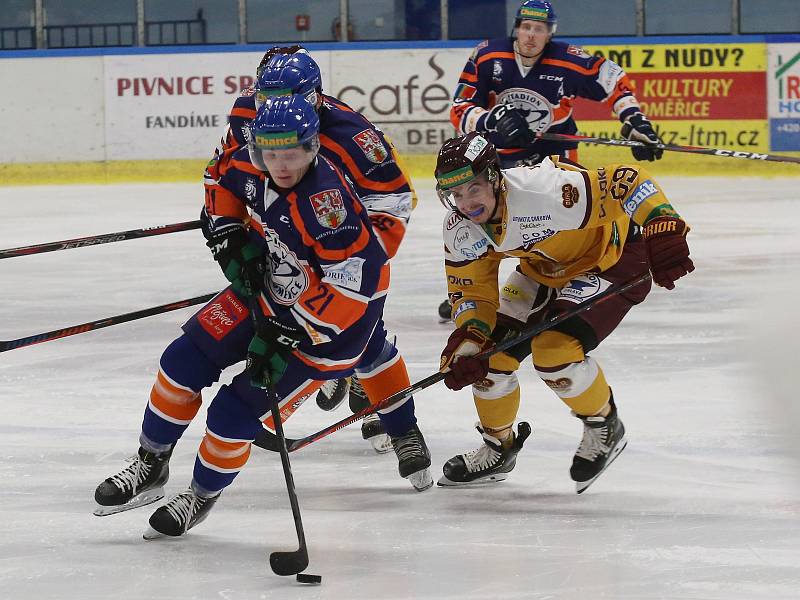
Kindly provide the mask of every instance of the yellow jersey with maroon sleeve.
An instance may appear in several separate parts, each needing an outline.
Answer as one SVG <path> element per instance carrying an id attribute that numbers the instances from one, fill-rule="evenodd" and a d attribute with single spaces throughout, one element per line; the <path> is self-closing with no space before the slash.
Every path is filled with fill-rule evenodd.
<path id="1" fill-rule="evenodd" d="M 643 225 L 657 216 L 677 214 L 658 185 L 643 168 L 631 165 L 613 165 L 591 170 L 550 157 L 533 167 L 521 167 L 503 170 L 504 189 L 494 224 L 477 225 L 452 210 L 444 220 L 445 266 L 455 323 L 460 326 L 470 321 L 489 332 L 494 328 L 499 304 L 498 274 L 500 261 L 508 257 L 519 259 L 519 268 L 523 274 L 545 286 L 559 288 L 581 273 L 606 271 L 620 259 L 630 228 Z"/>

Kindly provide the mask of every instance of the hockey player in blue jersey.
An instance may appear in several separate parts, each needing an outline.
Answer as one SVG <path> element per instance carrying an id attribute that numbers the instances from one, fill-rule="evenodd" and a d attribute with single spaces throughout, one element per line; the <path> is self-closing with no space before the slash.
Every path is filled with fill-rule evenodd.
<path id="1" fill-rule="evenodd" d="M 550 3 L 542 0 L 525 0 L 517 11 L 511 37 L 483 41 L 474 49 L 461 74 L 453 99 L 450 118 L 459 135 L 477 131 L 496 145 L 502 168 L 537 164 L 549 155 L 557 155 L 577 163 L 577 143 L 537 140 L 537 133 L 576 134 L 577 127 L 572 115 L 574 98 L 579 97 L 605 103 L 622 122 L 621 135 L 625 138 L 653 145 L 661 141 L 641 109 L 623 69 L 611 60 L 588 55 L 582 48 L 552 39 L 557 29 L 557 17 Z M 658 148 L 631 147 L 635 160 L 659 160 L 664 152 Z M 439 307 L 440 320 L 447 321 L 451 318 L 451 303 L 446 299 Z"/>
<path id="2" fill-rule="evenodd" d="M 323 93 L 320 70 L 313 58 L 302 48 L 295 46 L 276 53 L 264 64 L 260 75 L 251 92 L 237 100 L 230 116 L 230 126 L 223 141 L 223 153 L 229 153 L 246 143 L 247 124 L 259 105 L 272 96 L 293 93 L 301 94 L 316 107 L 321 120 L 320 153 L 330 160 L 348 176 L 367 212 L 379 241 L 391 259 L 395 254 L 404 236 L 411 212 L 417 203 L 410 179 L 401 167 L 399 155 L 384 134 L 362 115 L 337 99 Z M 326 382 L 317 395 L 317 404 L 328 411 L 335 408 L 341 398 L 349 392 L 351 411 L 357 412 L 370 404 L 369 391 L 364 389 L 357 376 L 350 379 Z M 376 415 L 369 415 L 361 422 L 362 437 L 370 442 L 378 453 L 391 451 L 391 443 Z M 381 400 L 373 395 L 372 401 Z"/>
<path id="3" fill-rule="evenodd" d="M 147 537 L 181 535 L 204 519 L 224 488 L 231 484 L 248 459 L 252 440 L 272 419 L 266 388 L 275 386 L 282 420 L 288 417 L 326 380 L 348 376 L 358 368 L 365 386 L 399 390 L 408 385 L 405 367 L 395 347 L 386 340 L 382 317 L 389 279 L 387 254 L 374 233 L 368 215 L 341 171 L 320 154 L 319 118 L 315 110 L 300 94 L 268 99 L 251 124 L 249 144 L 225 158 L 216 170 L 217 179 L 206 183 L 206 211 L 210 218 L 203 227 L 211 251 L 231 284 L 186 323 L 182 334 L 164 352 L 142 423 L 139 451 L 132 464 L 99 484 L 95 494 L 100 517 L 161 499 L 173 448 L 201 406 L 201 391 L 219 379 L 221 371 L 247 358 L 247 368 L 221 387 L 208 408 L 206 433 L 198 451 L 190 487 L 153 512 Z M 397 455 L 400 473 L 420 492 L 431 487 L 430 456 L 415 420 L 413 398 L 379 414 Z"/>
<path id="4" fill-rule="evenodd" d="M 485 133 L 498 149 L 502 168 L 536 164 L 547 156 L 556 154 L 576 162 L 576 143 L 535 140 L 535 134 L 544 132 L 574 134 L 578 129 L 572 117 L 573 98 L 580 97 L 604 103 L 622 121 L 622 137 L 647 143 L 658 143 L 659 139 L 650 122 L 643 113 L 623 69 L 611 60 L 589 55 L 580 47 L 552 40 L 557 27 L 557 17 L 550 3 L 542 0 L 527 0 L 518 8 L 511 37 L 487 40 L 477 46 L 464 67 L 454 95 L 450 119 L 460 135 L 473 131 Z M 635 146 L 632 150 L 635 159 L 653 161 L 661 158 L 662 149 Z"/>

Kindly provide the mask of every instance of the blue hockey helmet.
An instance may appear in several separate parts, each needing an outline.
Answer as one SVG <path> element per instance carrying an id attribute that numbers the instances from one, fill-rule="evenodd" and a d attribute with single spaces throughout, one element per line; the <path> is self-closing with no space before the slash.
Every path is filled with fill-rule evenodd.
<path id="1" fill-rule="evenodd" d="M 312 155 L 308 158 L 309 163 L 315 158 L 320 146 L 319 136 L 320 120 L 315 108 L 302 95 L 293 94 L 288 96 L 269 97 L 258 110 L 255 118 L 249 125 L 248 149 L 252 163 L 258 168 L 266 172 L 268 171 L 263 158 L 263 151 L 283 150 L 301 147 Z"/>
<path id="2" fill-rule="evenodd" d="M 308 53 L 298 53 L 289 54 L 277 54 L 268 61 L 255 85 L 256 95 L 255 99 L 257 108 L 265 102 L 266 98 L 273 96 L 284 96 L 292 94 L 302 94 L 315 108 L 322 88 L 321 72 L 318 65 Z"/>
<path id="3" fill-rule="evenodd" d="M 291 46 L 274 46 L 267 50 L 263 56 L 256 70 L 256 80 L 259 79 L 270 59 L 279 54 L 290 55 L 298 52 L 303 53 L 307 53 L 306 49 L 299 45 L 293 45 Z"/>
<path id="4" fill-rule="evenodd" d="M 557 27 L 557 16 L 550 2 L 542 0 L 525 0 L 516 12 L 514 24 L 515 29 L 519 27 L 522 20 L 532 20 L 545 22 L 548 26 L 551 34 L 555 34 Z"/>

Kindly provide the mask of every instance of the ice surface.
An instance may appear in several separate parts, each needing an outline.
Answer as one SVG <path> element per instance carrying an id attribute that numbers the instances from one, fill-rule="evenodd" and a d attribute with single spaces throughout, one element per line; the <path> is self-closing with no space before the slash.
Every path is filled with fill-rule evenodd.
<path id="1" fill-rule="evenodd" d="M 800 427 L 797 398 L 800 225 L 797 179 L 663 178 L 663 186 L 693 229 L 689 238 L 697 270 L 670 292 L 656 290 L 595 353 L 614 389 L 630 442 L 625 452 L 585 495 L 577 496 L 567 473 L 582 427 L 526 365 L 520 418 L 532 421 L 534 431 L 507 482 L 480 489 L 435 489 L 420 495 L 397 475 L 394 455 L 377 456 L 353 426 L 291 455 L 311 558 L 309 572 L 323 575 L 322 587 L 305 587 L 269 572 L 268 552 L 297 548 L 279 457 L 255 449 L 249 464 L 206 521 L 182 539 L 144 543 L 141 536 L 152 507 L 103 518 L 92 517 L 94 487 L 136 450 L 139 424 L 160 355 L 192 308 L 5 353 L 0 358 L 0 596 L 4 599 L 151 599 L 367 598 L 712 599 L 800 598 L 800 466 L 793 445 Z M 8 340 L 214 291 L 224 284 L 197 231 L 0 261 L 0 338 Z M 0 188 L 0 248 L 195 219 L 203 196 L 199 184 Z M 394 267 L 387 317 L 415 381 L 433 372 L 450 329 L 437 323 L 436 308 L 445 294 L 440 229 L 442 211 L 429 182 L 421 182 L 420 204 Z M 470 392 L 451 393 L 440 384 L 417 395 L 417 414 L 433 455 L 435 478 L 446 459 L 480 444 Z M 201 412 L 176 450 L 168 494 L 187 486 L 204 423 Z M 320 412 L 312 399 L 286 424 L 287 434 L 296 438 L 346 416 L 346 403 L 334 414 Z"/>

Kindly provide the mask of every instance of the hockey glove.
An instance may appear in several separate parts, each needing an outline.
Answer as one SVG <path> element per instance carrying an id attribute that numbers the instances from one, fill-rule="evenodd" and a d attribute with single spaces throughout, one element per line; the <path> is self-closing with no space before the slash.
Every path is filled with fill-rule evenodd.
<path id="1" fill-rule="evenodd" d="M 288 364 L 289 355 L 304 341 L 309 339 L 307 333 L 297 324 L 288 325 L 273 317 L 268 317 L 261 315 L 257 320 L 258 324 L 256 332 L 248 348 L 246 367 L 251 379 L 251 385 L 258 388 L 267 389 L 272 385 L 276 385 L 285 372 Z"/>
<path id="2" fill-rule="evenodd" d="M 520 110 L 506 104 L 501 103 L 493 107 L 489 112 L 485 120 L 485 129 L 489 132 L 496 132 L 501 139 L 503 147 L 525 147 L 533 143 L 536 139 L 534 134 L 530 129 L 527 121 Z"/>
<path id="3" fill-rule="evenodd" d="M 490 349 L 496 344 L 477 327 L 469 326 L 457 328 L 450 336 L 441 356 L 440 371 L 447 373 L 444 380 L 446 386 L 452 390 L 459 390 L 480 380 L 486 378 L 489 368 L 489 357 L 477 358 L 475 355 Z"/>
<path id="4" fill-rule="evenodd" d="M 209 231 L 207 245 L 211 250 L 213 257 L 219 264 L 225 276 L 231 283 L 234 290 L 241 295 L 249 298 L 258 294 L 262 288 L 265 271 L 265 261 L 263 252 L 254 242 L 250 241 L 244 229 L 236 227 L 226 229 L 216 233 Z"/>
<path id="5" fill-rule="evenodd" d="M 693 262 L 689 257 L 689 250 L 686 238 L 689 228 L 683 220 L 677 217 L 663 216 L 650 221 L 643 227 L 643 236 L 646 244 L 647 254 L 653 281 L 658 285 L 667 289 L 674 289 L 674 282 L 678 279 L 694 270 Z"/>
<path id="6" fill-rule="evenodd" d="M 659 144 L 661 141 L 651 125 L 651 123 L 643 113 L 637 111 L 625 119 L 622 126 L 621 133 L 622 137 L 629 140 L 642 142 L 646 144 Z M 638 146 L 631 148 L 634 158 L 639 161 L 652 161 L 661 159 L 663 154 L 663 150 L 658 148 Z"/>

